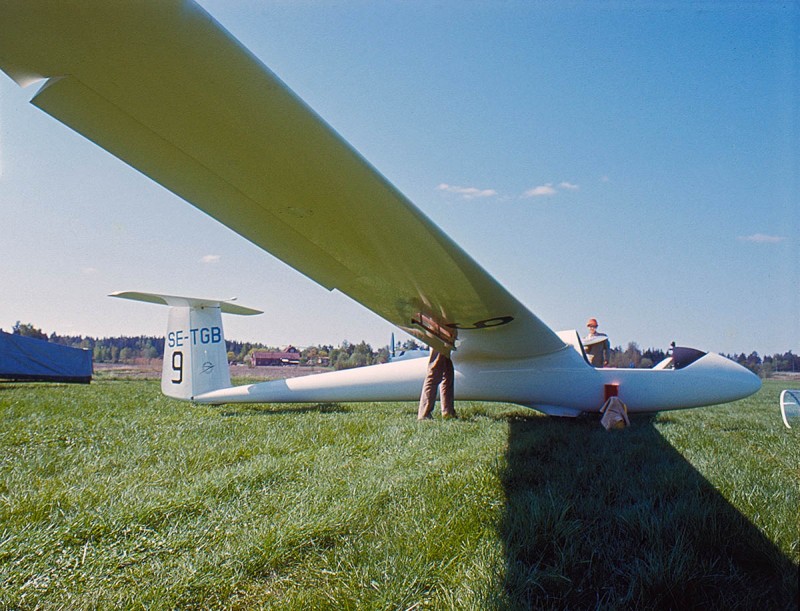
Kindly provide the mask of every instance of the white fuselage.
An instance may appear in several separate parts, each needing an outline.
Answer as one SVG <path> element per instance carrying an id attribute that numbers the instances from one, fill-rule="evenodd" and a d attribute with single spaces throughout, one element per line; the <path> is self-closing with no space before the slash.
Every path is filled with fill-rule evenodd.
<path id="1" fill-rule="evenodd" d="M 760 387 L 760 379 L 736 363 L 710 352 L 683 369 L 647 369 L 594 368 L 588 365 L 574 349 L 567 347 L 552 354 L 524 360 L 472 360 L 460 363 L 455 357 L 455 399 L 518 403 L 554 415 L 576 415 L 581 412 L 599 411 L 603 403 L 606 385 L 617 385 L 619 395 L 632 412 L 646 412 L 702 406 L 731 401 L 750 395 Z M 428 359 L 420 358 L 361 368 L 220 389 L 193 397 L 196 402 L 213 404 L 243 402 L 311 402 L 418 401 Z"/>

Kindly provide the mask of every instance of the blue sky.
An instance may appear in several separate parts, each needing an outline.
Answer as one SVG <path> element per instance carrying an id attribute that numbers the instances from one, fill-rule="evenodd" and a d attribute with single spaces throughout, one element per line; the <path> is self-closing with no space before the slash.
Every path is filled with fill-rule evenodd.
<path id="1" fill-rule="evenodd" d="M 553 329 L 583 328 L 587 316 L 597 317 L 614 344 L 666 347 L 670 341 L 720 352 L 800 350 L 800 128 L 800 10 L 797 3 L 620 3 L 283 1 L 205 0 L 201 4 L 496 278 Z M 22 89 L 0 74 L 0 280 L 0 327 L 9 330 L 18 319 L 58 333 L 103 336 L 165 333 L 166 309 L 105 298 L 114 290 L 140 290 L 215 297 L 239 296 L 241 303 L 267 311 L 262 317 L 226 317 L 226 337 L 278 345 L 368 341 L 375 346 L 387 344 L 393 327 L 340 294 L 324 290 L 28 104 L 35 88 Z"/>

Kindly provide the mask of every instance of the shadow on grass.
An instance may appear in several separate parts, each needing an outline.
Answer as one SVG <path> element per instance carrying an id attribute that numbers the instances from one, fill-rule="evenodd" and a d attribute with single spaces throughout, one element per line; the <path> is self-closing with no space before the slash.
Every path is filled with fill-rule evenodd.
<path id="1" fill-rule="evenodd" d="M 498 609 L 622 608 L 671 609 L 780 609 L 797 608 L 797 567 L 660 435 L 651 416 L 635 417 L 631 429 L 607 433 L 593 417 L 571 420 L 535 417 L 511 419 L 504 484 L 508 504 L 499 532 L 505 548 L 506 575 Z"/>
<path id="2" fill-rule="evenodd" d="M 270 408 L 264 409 L 256 407 L 248 407 L 235 411 L 229 411 L 221 412 L 221 416 L 226 417 L 261 416 L 269 416 L 290 414 L 317 413 L 349 413 L 352 409 L 338 403 L 317 403 L 319 404 L 307 405 L 286 404 L 286 406 L 279 409 Z"/>

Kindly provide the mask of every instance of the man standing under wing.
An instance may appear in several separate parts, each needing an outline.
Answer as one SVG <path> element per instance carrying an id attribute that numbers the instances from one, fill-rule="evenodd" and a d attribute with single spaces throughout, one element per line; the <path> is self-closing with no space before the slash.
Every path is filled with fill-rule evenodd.
<path id="1" fill-rule="evenodd" d="M 441 400 L 442 415 L 443 419 L 456 418 L 454 407 L 454 367 L 451 359 L 435 350 L 431 349 L 427 372 L 421 394 L 418 412 L 418 420 L 424 420 L 431 419 L 437 391 L 441 385 Z"/>

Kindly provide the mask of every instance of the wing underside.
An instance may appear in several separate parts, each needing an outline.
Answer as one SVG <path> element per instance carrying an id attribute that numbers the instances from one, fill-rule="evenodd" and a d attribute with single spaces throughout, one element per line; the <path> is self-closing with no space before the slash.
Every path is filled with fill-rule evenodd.
<path id="1" fill-rule="evenodd" d="M 521 358 L 554 352 L 565 345 L 554 333 L 479 266 L 266 68 L 197 5 L 189 1 L 112 2 L 93 0 L 71 3 L 36 0 L 0 4 L 0 68 L 22 85 L 40 76 L 48 80 L 32 100 L 34 104 L 195 206 L 328 289 L 338 289 L 392 323 L 437 349 L 449 351 L 456 343 L 460 358 L 476 355 L 497 358 Z"/>

